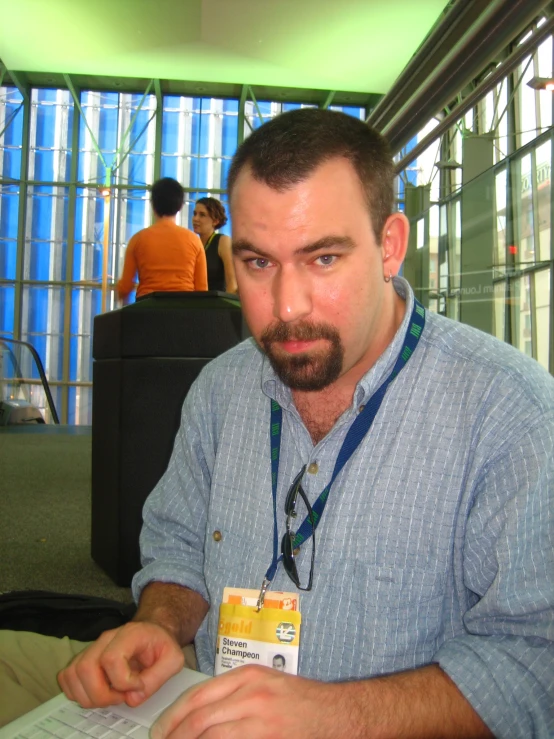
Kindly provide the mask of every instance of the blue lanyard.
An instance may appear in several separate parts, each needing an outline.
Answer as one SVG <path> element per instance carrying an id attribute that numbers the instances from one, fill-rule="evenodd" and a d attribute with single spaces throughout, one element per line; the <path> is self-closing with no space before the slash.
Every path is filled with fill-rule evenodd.
<path id="1" fill-rule="evenodd" d="M 293 547 L 298 547 L 311 536 L 322 516 L 332 484 L 344 466 L 351 457 L 370 428 L 376 416 L 389 385 L 406 364 L 416 347 L 425 324 L 425 308 L 414 298 L 414 305 L 402 349 L 391 372 L 372 396 L 362 411 L 358 414 L 347 433 L 338 455 L 330 481 L 312 506 L 314 527 L 306 516 L 295 536 Z M 282 422 L 282 410 L 279 404 L 272 398 L 271 405 L 270 440 L 271 454 L 271 475 L 274 519 L 273 560 L 266 573 L 262 591 L 272 581 L 278 565 L 282 558 L 279 554 L 277 515 L 277 485 L 280 453 Z"/>

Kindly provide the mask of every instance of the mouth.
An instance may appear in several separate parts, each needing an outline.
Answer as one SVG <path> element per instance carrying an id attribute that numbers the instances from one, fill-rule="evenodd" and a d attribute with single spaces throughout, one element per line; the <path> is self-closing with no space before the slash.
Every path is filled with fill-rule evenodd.
<path id="1" fill-rule="evenodd" d="M 292 339 L 282 342 L 276 342 L 279 347 L 287 353 L 292 354 L 304 353 L 308 351 L 312 348 L 317 344 L 317 340 L 298 340 Z"/>

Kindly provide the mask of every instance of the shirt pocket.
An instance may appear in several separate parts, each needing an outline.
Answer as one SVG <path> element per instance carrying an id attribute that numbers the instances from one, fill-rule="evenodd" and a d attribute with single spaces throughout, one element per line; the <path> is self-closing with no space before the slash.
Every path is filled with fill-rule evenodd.
<path id="1" fill-rule="evenodd" d="M 330 575 L 326 586 L 327 596 L 341 609 L 344 626 L 344 644 L 337 649 L 342 655 L 334 655 L 345 661 L 350 661 L 354 672 L 361 677 L 417 667 L 430 662 L 437 649 L 442 627 L 443 605 L 445 583 L 443 575 L 432 570 L 409 568 L 391 568 L 369 564 L 356 560 L 348 563 Z"/>

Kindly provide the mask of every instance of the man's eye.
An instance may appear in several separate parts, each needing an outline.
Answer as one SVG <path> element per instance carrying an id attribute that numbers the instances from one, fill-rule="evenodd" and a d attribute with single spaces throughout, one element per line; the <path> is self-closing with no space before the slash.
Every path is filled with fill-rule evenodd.
<path id="1" fill-rule="evenodd" d="M 270 263 L 268 259 L 262 258 L 255 258 L 247 260 L 247 264 L 252 268 L 261 270 L 266 268 Z"/>
<path id="2" fill-rule="evenodd" d="M 316 263 L 317 262 L 324 266 L 329 266 L 333 264 L 336 260 L 337 259 L 336 255 L 322 255 L 316 259 Z"/>

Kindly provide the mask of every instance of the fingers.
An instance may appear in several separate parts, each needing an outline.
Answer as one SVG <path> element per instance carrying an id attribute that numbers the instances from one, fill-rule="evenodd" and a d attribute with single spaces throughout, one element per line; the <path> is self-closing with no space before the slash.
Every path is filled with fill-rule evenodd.
<path id="1" fill-rule="evenodd" d="M 105 648 L 114 639 L 115 631 L 109 631 L 103 633 L 99 639 L 81 653 L 63 670 L 58 674 L 58 683 L 68 698 L 77 702 L 84 707 L 104 706 L 116 703 L 121 703 L 124 699 L 124 693 L 115 689 L 103 668 L 99 660 Z"/>
<path id="2" fill-rule="evenodd" d="M 274 672 L 268 668 L 241 667 L 230 671 L 218 677 L 190 688 L 171 706 L 165 710 L 151 728 L 151 739 L 174 739 L 185 736 L 189 739 L 202 736 L 212 727 L 242 720 L 247 717 L 245 710 L 257 712 L 254 704 L 257 700 L 251 697 L 247 706 L 235 696 L 243 687 L 251 685 L 260 685 L 260 679 Z"/>
<path id="3" fill-rule="evenodd" d="M 170 677 L 182 667 L 184 660 L 183 654 L 176 641 L 163 628 L 142 622 L 129 624 L 115 630 L 104 632 L 98 640 L 74 659 L 72 663 L 59 674 L 58 681 L 64 693 L 84 707 L 104 706 L 124 702 L 134 707 L 148 698 Z"/>

